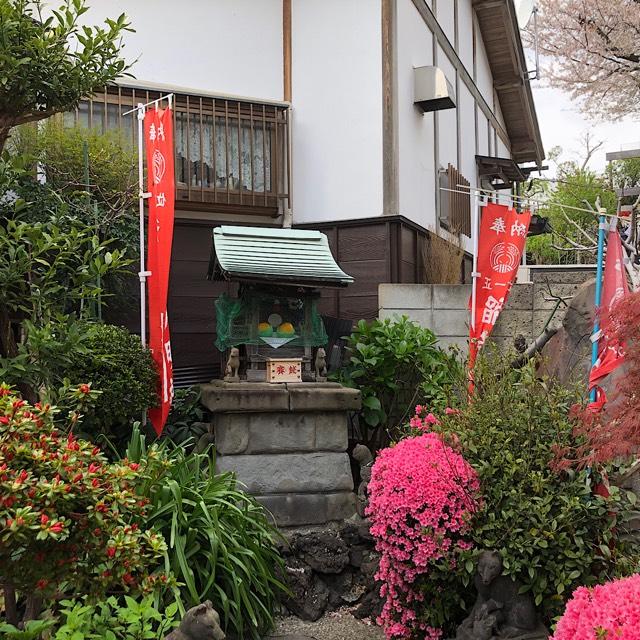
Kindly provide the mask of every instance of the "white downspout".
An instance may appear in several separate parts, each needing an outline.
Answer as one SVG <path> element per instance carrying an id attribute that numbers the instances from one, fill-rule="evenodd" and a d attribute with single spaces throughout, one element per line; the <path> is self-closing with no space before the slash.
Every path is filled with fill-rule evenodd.
<path id="1" fill-rule="evenodd" d="M 287 178 L 288 197 L 287 204 L 284 208 L 283 213 L 282 228 L 291 228 L 293 223 L 292 196 L 292 122 L 293 118 L 292 107 L 289 105 L 287 123 L 287 147 L 288 159 L 286 180 Z"/>

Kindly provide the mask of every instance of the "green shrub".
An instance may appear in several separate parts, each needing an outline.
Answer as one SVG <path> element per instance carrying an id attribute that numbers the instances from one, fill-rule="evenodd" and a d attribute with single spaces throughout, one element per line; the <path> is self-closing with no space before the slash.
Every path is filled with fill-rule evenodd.
<path id="1" fill-rule="evenodd" d="M 533 362 L 519 370 L 511 368 L 505 361 L 481 360 L 476 369 L 476 390 L 473 401 L 461 407 L 458 413 L 447 411 L 433 428 L 442 432 L 447 440 L 459 448 L 464 457 L 476 470 L 480 478 L 483 506 L 475 515 L 471 534 L 477 550 L 489 549 L 501 552 L 506 573 L 520 580 L 541 607 L 548 621 L 560 612 L 565 599 L 578 585 L 590 585 L 637 570 L 640 554 L 636 542 L 625 535 L 626 523 L 635 502 L 635 496 L 611 486 L 609 498 L 594 494 L 594 487 L 602 478 L 595 470 L 576 472 L 556 473 L 550 469 L 555 447 L 571 445 L 574 437 L 568 411 L 579 398 L 578 392 L 538 379 Z M 468 559 L 464 581 L 468 583 L 474 570 L 474 563 Z"/>
<path id="2" fill-rule="evenodd" d="M 130 437 L 132 421 L 141 417 L 143 412 L 157 403 L 157 374 L 155 364 L 148 350 L 142 347 L 139 337 L 128 332 L 125 328 L 103 324 L 90 325 L 89 335 L 84 342 L 84 353 L 73 353 L 69 365 L 60 373 L 74 382 L 90 382 L 93 389 L 101 392 L 92 410 L 87 413 L 83 422 L 83 429 L 93 438 L 101 434 L 108 437 L 117 446 Z"/>
<path id="3" fill-rule="evenodd" d="M 131 597 L 117 598 L 112 596 L 106 600 L 93 603 L 85 599 L 65 601 L 61 603 L 60 619 L 61 625 L 53 635 L 51 640 L 76 640 L 80 638 L 84 640 L 162 640 L 179 622 L 177 618 L 178 609 L 177 604 L 170 605 L 161 613 L 154 605 L 153 596 L 146 596 L 138 601 Z"/>
<path id="4" fill-rule="evenodd" d="M 180 608 L 188 608 L 209 599 L 219 613 L 225 630 L 231 630 L 240 637 L 258 638 L 273 626 L 273 610 L 284 587 L 275 577 L 282 564 L 276 547 L 277 533 L 268 521 L 265 511 L 255 499 L 238 488 L 237 481 L 231 473 L 216 474 L 214 463 L 207 454 L 188 454 L 180 447 L 171 448 L 165 444 L 153 444 L 148 449 L 136 426 L 127 451 L 127 459 L 140 463 L 141 481 L 139 493 L 150 500 L 147 524 L 167 536 L 169 563 L 168 567 L 180 584 Z"/>
<path id="5" fill-rule="evenodd" d="M 43 632 L 51 629 L 48 636 L 49 640 L 161 640 L 180 623 L 177 618 L 178 606 L 174 603 L 161 612 L 155 606 L 153 596 L 149 595 L 141 599 L 137 600 L 129 596 L 119 597 L 112 596 L 105 600 L 94 602 L 86 598 L 71 600 L 63 600 L 56 611 L 56 618 L 27 622 L 22 629 L 6 624 L 0 626 L 1 637 L 7 640 L 39 640 Z"/>
<path id="6" fill-rule="evenodd" d="M 162 434 L 162 438 L 167 438 L 176 444 L 181 445 L 191 450 L 198 444 L 199 438 L 207 432 L 207 424 L 210 420 L 210 416 L 201 402 L 201 393 L 199 387 L 194 386 L 175 390 L 170 411 Z"/>
<path id="7" fill-rule="evenodd" d="M 444 408 L 447 404 L 448 394 L 459 367 L 454 355 L 444 351 L 437 346 L 437 337 L 429 330 L 421 327 L 404 316 L 400 319 L 368 322 L 361 320 L 348 340 L 349 362 L 339 373 L 339 380 L 348 387 L 361 389 L 363 407 L 360 423 L 363 441 L 376 450 L 386 445 L 397 434 L 397 430 L 409 417 L 418 400 L 426 402 L 431 406 Z"/>

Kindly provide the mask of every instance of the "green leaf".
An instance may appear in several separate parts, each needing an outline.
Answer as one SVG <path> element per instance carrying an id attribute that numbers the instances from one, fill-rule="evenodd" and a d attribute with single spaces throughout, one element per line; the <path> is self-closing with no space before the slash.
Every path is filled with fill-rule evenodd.
<path id="1" fill-rule="evenodd" d="M 373 396 L 369 396 L 364 398 L 363 398 L 362 402 L 363 406 L 378 412 L 381 408 L 381 404 L 377 397 Z"/>

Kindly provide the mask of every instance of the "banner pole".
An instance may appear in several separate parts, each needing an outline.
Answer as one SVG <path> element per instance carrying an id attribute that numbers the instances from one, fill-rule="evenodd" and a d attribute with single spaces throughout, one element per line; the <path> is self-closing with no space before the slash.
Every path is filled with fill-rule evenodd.
<path id="1" fill-rule="evenodd" d="M 472 294 L 471 315 L 470 326 L 475 331 L 476 304 L 477 292 L 477 280 L 479 275 L 477 270 L 478 264 L 479 230 L 479 196 L 477 190 L 474 194 L 473 234 L 473 249 L 472 284 Z"/>
<path id="2" fill-rule="evenodd" d="M 592 345 L 591 368 L 596 364 L 598 357 L 599 335 L 600 327 L 599 316 L 599 308 L 601 304 L 604 248 L 605 232 L 608 226 L 606 220 L 606 211 L 600 208 L 599 213 L 598 241 L 597 256 L 597 268 L 595 292 L 594 323 L 591 339 Z M 597 395 L 595 387 L 590 391 L 590 401 L 595 403 Z"/>
<path id="3" fill-rule="evenodd" d="M 139 237 L 140 269 L 138 274 L 140 282 L 140 330 L 141 342 L 144 347 L 147 343 L 146 330 L 146 278 L 148 274 L 145 269 L 145 249 L 144 206 L 145 195 L 144 188 L 143 138 L 143 125 L 145 113 L 145 106 L 140 102 L 137 107 L 138 133 L 138 167 L 139 189 Z"/>

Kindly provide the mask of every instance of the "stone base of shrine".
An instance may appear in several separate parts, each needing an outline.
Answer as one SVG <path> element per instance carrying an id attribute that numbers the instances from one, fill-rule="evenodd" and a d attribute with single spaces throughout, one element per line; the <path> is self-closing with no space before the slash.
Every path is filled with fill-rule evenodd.
<path id="1" fill-rule="evenodd" d="M 281 527 L 295 527 L 344 521 L 355 514 L 355 495 L 348 452 L 348 412 L 361 409 L 360 392 L 334 383 L 297 383 L 279 384 L 215 381 L 202 387 L 202 403 L 213 413 L 217 471 L 222 472 L 233 471 L 248 492 L 254 495 L 272 515 L 276 524 Z"/>

